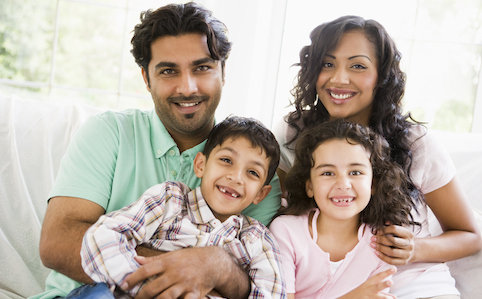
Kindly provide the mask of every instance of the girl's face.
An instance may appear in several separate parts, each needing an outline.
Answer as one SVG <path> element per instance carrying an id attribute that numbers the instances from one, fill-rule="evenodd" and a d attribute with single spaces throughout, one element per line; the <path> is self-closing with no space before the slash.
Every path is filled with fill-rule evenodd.
<path id="1" fill-rule="evenodd" d="M 371 196 L 372 178 L 372 167 L 369 159 L 370 155 L 361 145 L 348 143 L 345 139 L 331 139 L 320 144 L 313 153 L 314 167 L 311 168 L 310 174 L 310 178 L 306 183 L 306 192 L 309 197 L 313 197 L 324 219 L 330 218 L 336 220 L 342 220 L 359 219 L 359 214 L 368 204 Z"/>
<path id="2" fill-rule="evenodd" d="M 317 80 L 316 87 L 319 98 L 332 118 L 345 118 L 367 126 L 370 117 L 374 95 L 374 90 L 378 79 L 377 66 L 378 62 L 376 56 L 375 46 L 366 37 L 364 32 L 360 30 L 353 30 L 343 34 L 336 48 L 332 51 L 327 53 L 322 62 L 323 66 Z"/>

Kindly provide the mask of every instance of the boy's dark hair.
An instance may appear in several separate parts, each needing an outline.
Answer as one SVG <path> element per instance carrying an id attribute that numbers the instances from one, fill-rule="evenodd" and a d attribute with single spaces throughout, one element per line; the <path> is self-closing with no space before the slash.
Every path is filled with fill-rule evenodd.
<path id="1" fill-rule="evenodd" d="M 370 129 L 361 125 L 349 122 L 342 119 L 337 120 L 325 122 L 303 132 L 297 142 L 295 150 L 295 161 L 293 166 L 287 174 L 285 181 L 285 185 L 288 194 L 287 198 L 288 206 L 280 210 L 279 214 L 301 215 L 316 207 L 316 202 L 307 196 L 305 187 L 306 182 L 310 177 L 310 170 L 314 166 L 313 153 L 319 145 L 329 140 L 336 139 L 345 140 L 351 144 L 359 144 L 370 153 L 370 161 L 373 171 L 373 193 L 367 206 L 360 214 L 360 221 L 371 226 L 374 231 L 383 227 L 387 221 L 397 225 L 414 224 L 410 209 L 415 206 L 415 201 L 422 200 L 422 194 L 418 189 L 410 193 L 408 177 L 399 165 L 390 160 L 390 149 L 387 141 L 380 135 L 375 133 Z"/>
<path id="2" fill-rule="evenodd" d="M 224 23 L 212 16 L 212 12 L 194 2 L 190 2 L 183 4 L 171 4 L 161 7 L 154 11 L 148 10 L 141 13 L 140 17 L 141 23 L 137 24 L 134 29 L 134 34 L 131 41 L 133 47 L 131 51 L 135 59 L 136 63 L 146 71 L 149 81 L 148 66 L 152 56 L 151 51 L 151 45 L 157 38 L 165 36 L 176 36 L 191 33 L 198 33 L 206 36 L 208 48 L 212 59 L 221 61 L 221 65 L 223 72 L 225 63 L 231 49 L 231 44 L 228 39 L 227 34 L 227 29 Z"/>
<path id="3" fill-rule="evenodd" d="M 265 182 L 265 186 L 269 184 L 274 175 L 279 163 L 280 153 L 279 145 L 273 133 L 268 129 L 258 120 L 250 118 L 234 116 L 230 116 L 220 123 L 214 126 L 209 135 L 202 153 L 207 157 L 216 146 L 220 145 L 229 138 L 243 137 L 250 141 L 253 147 L 258 147 L 262 149 L 270 160 L 267 177 Z"/>

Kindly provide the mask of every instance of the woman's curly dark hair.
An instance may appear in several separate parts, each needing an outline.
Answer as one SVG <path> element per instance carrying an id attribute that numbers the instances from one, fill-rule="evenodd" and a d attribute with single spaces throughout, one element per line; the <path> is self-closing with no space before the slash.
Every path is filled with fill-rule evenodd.
<path id="1" fill-rule="evenodd" d="M 325 142 L 334 139 L 346 140 L 349 144 L 359 144 L 370 153 L 370 161 L 373 171 L 373 193 L 367 206 L 360 214 L 360 221 L 371 226 L 374 231 L 383 227 L 387 222 L 397 225 L 415 224 L 410 213 L 412 208 L 416 208 L 414 198 L 420 201 L 423 195 L 418 189 L 410 190 L 410 182 L 407 175 L 399 165 L 390 159 L 390 147 L 385 139 L 368 128 L 361 125 L 339 119 L 325 122 L 303 131 L 296 144 L 294 165 L 287 174 L 285 184 L 287 195 L 288 206 L 279 210 L 279 215 L 285 214 L 292 215 L 301 215 L 316 207 L 316 201 L 312 198 L 308 198 L 306 191 L 306 183 L 310 176 L 310 172 L 315 162 L 313 156 L 314 151 Z"/>
<path id="2" fill-rule="evenodd" d="M 411 143 L 408 138 L 409 128 L 413 123 L 410 114 L 402 115 L 401 101 L 405 91 L 405 75 L 400 68 L 401 55 L 395 44 L 381 24 L 373 20 L 366 20 L 357 16 L 344 16 L 330 22 L 324 23 L 315 28 L 310 34 L 311 44 L 303 47 L 299 54 L 300 62 L 295 65 L 300 67 L 297 77 L 297 84 L 292 90 L 294 101 L 295 110 L 288 115 L 287 123 L 296 130 L 294 137 L 286 145 L 290 146 L 297 138 L 302 130 L 328 120 L 331 116 L 321 102 L 316 100 L 316 82 L 322 68 L 323 59 L 330 51 L 334 50 L 344 33 L 354 30 L 362 30 L 375 47 L 378 64 L 378 80 L 375 89 L 371 114 L 368 126 L 387 140 L 391 148 L 391 156 L 408 174 L 410 170 L 412 154 L 410 148 Z"/>

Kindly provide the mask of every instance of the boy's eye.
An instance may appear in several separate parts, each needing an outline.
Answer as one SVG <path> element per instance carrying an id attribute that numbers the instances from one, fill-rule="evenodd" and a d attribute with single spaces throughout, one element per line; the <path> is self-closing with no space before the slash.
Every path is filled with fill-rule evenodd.
<path id="1" fill-rule="evenodd" d="M 220 158 L 221 161 L 228 164 L 231 164 L 231 159 L 227 158 Z"/>

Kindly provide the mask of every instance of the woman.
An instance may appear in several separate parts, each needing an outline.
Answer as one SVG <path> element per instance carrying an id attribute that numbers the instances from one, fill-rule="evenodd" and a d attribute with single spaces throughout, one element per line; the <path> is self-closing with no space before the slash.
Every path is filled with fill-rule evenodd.
<path id="1" fill-rule="evenodd" d="M 389 224 L 373 238 L 372 246 L 383 261 L 398 266 L 392 291 L 399 298 L 429 298 L 447 295 L 451 298 L 460 298 L 445 262 L 474 254 L 482 248 L 481 236 L 471 211 L 455 178 L 455 169 L 449 156 L 430 136 L 422 125 L 413 121 L 409 114 L 403 116 L 401 105 L 405 84 L 405 76 L 399 66 L 401 56 L 391 38 L 378 22 L 355 16 L 345 16 L 314 28 L 310 36 L 312 43 L 301 50 L 300 55 L 298 82 L 293 90 L 295 111 L 290 113 L 275 131 L 282 149 L 279 174 L 282 179 L 293 163 L 293 150 L 301 130 L 332 119 L 343 118 L 367 126 L 384 137 L 390 143 L 392 160 L 398 163 L 411 178 L 411 191 L 421 190 L 424 195 L 424 201 L 415 201 L 416 207 L 412 212 L 415 221 L 421 223 L 420 227 L 406 227 Z M 444 231 L 440 236 L 431 237 L 428 227 L 428 207 L 433 211 Z"/>

